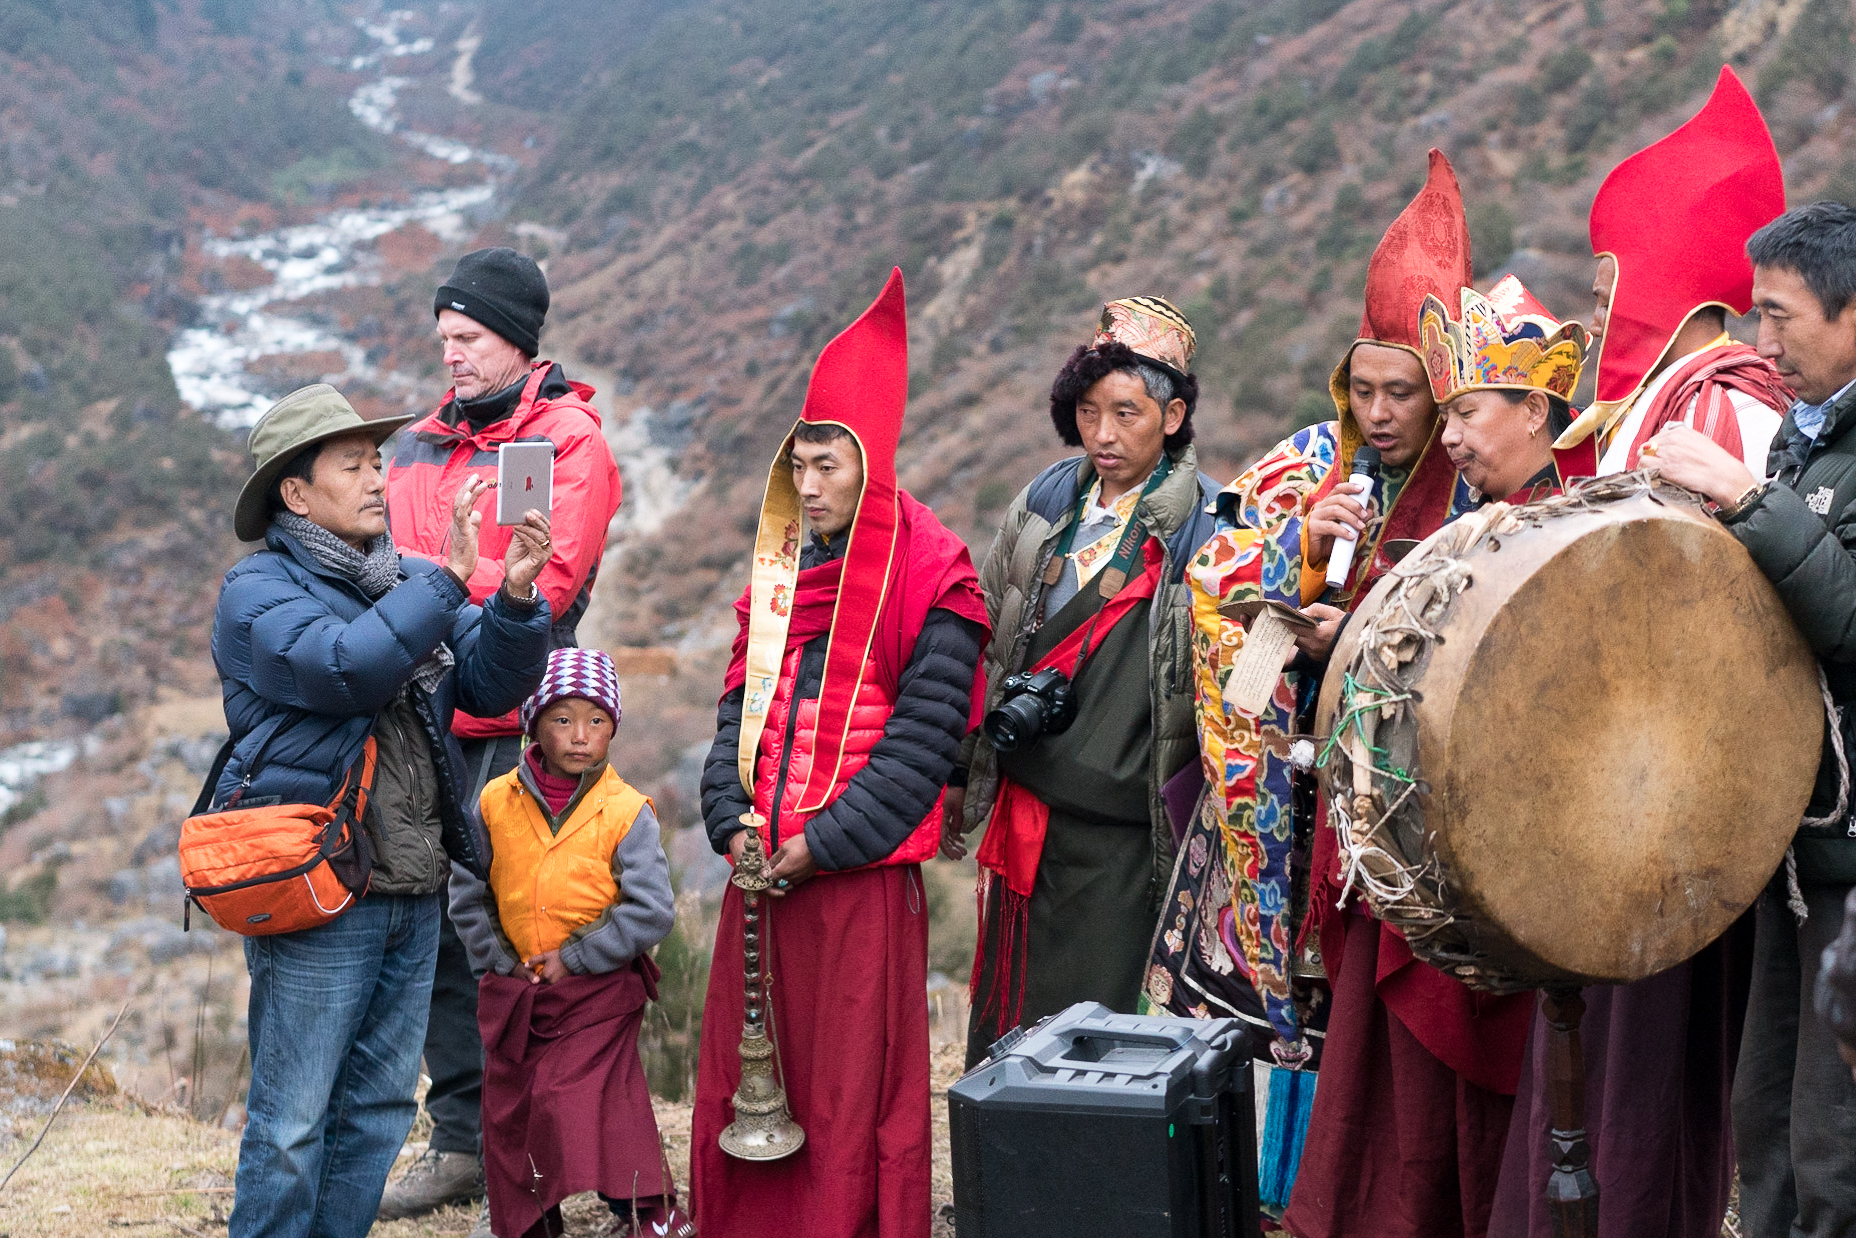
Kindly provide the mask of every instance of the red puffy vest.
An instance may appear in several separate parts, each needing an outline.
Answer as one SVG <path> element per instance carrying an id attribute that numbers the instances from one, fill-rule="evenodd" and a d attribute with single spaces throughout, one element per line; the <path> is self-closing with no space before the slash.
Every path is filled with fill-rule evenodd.
<path id="1" fill-rule="evenodd" d="M 769 823 L 761 826 L 762 842 L 772 854 L 771 813 L 802 654 L 803 646 L 787 650 L 758 746 L 754 792 L 754 810 Z M 895 704 L 868 664 L 853 705 L 843 761 L 830 796 L 834 801 L 855 774 L 867 764 L 871 750 L 883 734 Z M 780 795 L 778 822 L 782 840 L 800 832 L 813 814 L 794 811 L 798 799 L 808 781 L 814 754 L 818 700 L 800 700 L 783 784 L 777 788 Z M 923 820 L 894 853 L 870 866 L 919 863 L 933 856 L 939 847 L 942 806 L 939 795 Z"/>

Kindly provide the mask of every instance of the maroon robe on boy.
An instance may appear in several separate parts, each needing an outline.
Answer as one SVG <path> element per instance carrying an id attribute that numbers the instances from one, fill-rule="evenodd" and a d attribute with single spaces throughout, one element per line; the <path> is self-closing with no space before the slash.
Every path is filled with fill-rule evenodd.
<path id="1" fill-rule="evenodd" d="M 657 967 L 647 955 L 619 972 L 569 976 L 549 984 L 535 984 L 527 974 L 483 976 L 478 1009 L 485 1049 L 484 1126 L 497 1135 L 484 1141 L 484 1163 L 495 1234 L 524 1238 L 548 1212 L 573 1194 L 597 1190 L 620 1199 L 659 1197 L 670 1192 L 649 1091 L 636 1046 L 646 1004 L 656 996 Z"/>

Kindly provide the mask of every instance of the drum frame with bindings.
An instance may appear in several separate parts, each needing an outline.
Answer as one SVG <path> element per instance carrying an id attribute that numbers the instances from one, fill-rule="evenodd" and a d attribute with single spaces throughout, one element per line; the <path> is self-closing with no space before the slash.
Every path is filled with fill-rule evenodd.
<path id="1" fill-rule="evenodd" d="M 1396 565 L 1362 603 L 1334 649 L 1317 710 L 1320 776 L 1341 856 L 1343 885 L 1404 936 L 1414 955 L 1476 989 L 1495 992 L 1542 991 L 1553 1166 L 1546 1195 L 1557 1235 L 1596 1235 L 1598 1196 L 1585 1129 L 1581 985 L 1632 981 L 1682 962 L 1734 922 L 1782 862 L 1808 802 L 1822 744 L 1821 694 L 1842 776 L 1840 806 L 1848 804 L 1848 767 L 1823 675 L 1765 578 L 1690 492 L 1641 471 L 1585 480 L 1557 496 L 1519 507 L 1495 503 L 1443 527 Z M 1760 767 L 1757 821 L 1734 816 L 1735 863 L 1710 865 L 1670 848 L 1670 890 L 1690 892 L 1666 910 L 1663 898 L 1624 936 L 1588 933 L 1569 944 L 1543 940 L 1540 892 L 1505 898 L 1469 886 L 1490 880 L 1489 839 L 1510 823 L 1477 821 L 1474 794 L 1500 780 L 1491 802 L 1513 806 L 1517 789 L 1550 804 L 1562 779 L 1549 758 L 1503 770 L 1450 768 L 1465 752 L 1504 752 L 1500 743 L 1478 749 L 1479 734 L 1529 725 L 1519 716 L 1506 728 L 1491 724 L 1487 703 L 1466 705 L 1478 673 L 1538 689 L 1541 669 L 1475 659 L 1483 640 L 1520 664 L 1565 653 L 1566 641 L 1530 637 L 1531 614 L 1503 614 L 1535 573 L 1567 580 L 1567 568 L 1551 563 L 1564 547 L 1594 531 L 1597 520 L 1566 521 L 1581 514 L 1613 521 L 1605 551 L 1630 557 L 1626 528 L 1674 517 L 1667 541 L 1681 545 L 1673 561 L 1714 567 L 1707 579 L 1671 572 L 1641 583 L 1635 610 L 1653 612 L 1661 588 L 1691 608 L 1718 590 L 1735 620 L 1771 637 L 1748 674 L 1781 716 L 1761 716 L 1761 743 L 1785 756 Z M 1667 838 L 1673 808 L 1659 802 L 1642 808 L 1649 841 Z M 1546 620 L 1594 626 L 1593 641 L 1604 640 L 1603 623 L 1576 612 Z M 1678 766 L 1706 758 L 1693 744 L 1669 758 Z M 1618 799 L 1646 798 L 1647 785 L 1615 787 Z M 1663 660 L 1682 642 L 1680 630 L 1663 638 Z M 1700 668 L 1680 667 L 1691 689 Z M 1531 872 L 1507 878 L 1512 886 L 1537 876 Z M 1463 602 L 1480 576 L 1484 589 Z"/>

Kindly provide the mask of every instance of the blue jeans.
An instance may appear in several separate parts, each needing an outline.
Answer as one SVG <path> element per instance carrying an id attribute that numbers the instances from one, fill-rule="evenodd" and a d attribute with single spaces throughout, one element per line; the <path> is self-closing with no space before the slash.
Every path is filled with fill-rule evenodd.
<path id="1" fill-rule="evenodd" d="M 240 1149 L 229 1238 L 363 1238 L 372 1227 L 386 1179 L 414 1120 L 416 1087 L 438 942 L 439 894 L 419 896 L 369 896 L 328 925 L 297 933 L 247 938 L 244 945 L 251 983 L 248 1023 L 251 1064 L 247 1124 Z"/>

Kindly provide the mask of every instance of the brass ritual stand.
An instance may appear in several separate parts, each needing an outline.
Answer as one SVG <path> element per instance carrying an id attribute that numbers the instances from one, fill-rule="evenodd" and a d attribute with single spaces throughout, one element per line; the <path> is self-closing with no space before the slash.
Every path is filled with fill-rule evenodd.
<path id="1" fill-rule="evenodd" d="M 1542 991 L 1541 1008 L 1549 1028 L 1545 1049 L 1551 1128 L 1549 1134 L 1553 1166 L 1547 1182 L 1547 1199 L 1555 1238 L 1596 1238 L 1598 1231 L 1599 1189 L 1590 1168 L 1590 1149 L 1585 1128 L 1584 1102 L 1585 1074 L 1580 1026 L 1585 1008 L 1579 988 L 1553 988 Z"/>
<path id="2" fill-rule="evenodd" d="M 747 844 L 730 881 L 744 893 L 744 969 L 746 997 L 744 1026 L 740 1043 L 741 1079 L 733 1100 L 735 1119 L 719 1136 L 720 1147 L 730 1156 L 751 1161 L 774 1161 L 800 1150 L 806 1135 L 789 1113 L 785 1092 L 774 1074 L 775 1045 L 767 1029 L 769 1012 L 762 955 L 762 895 L 771 883 L 764 871 L 765 853 L 755 822 L 750 822 Z"/>

